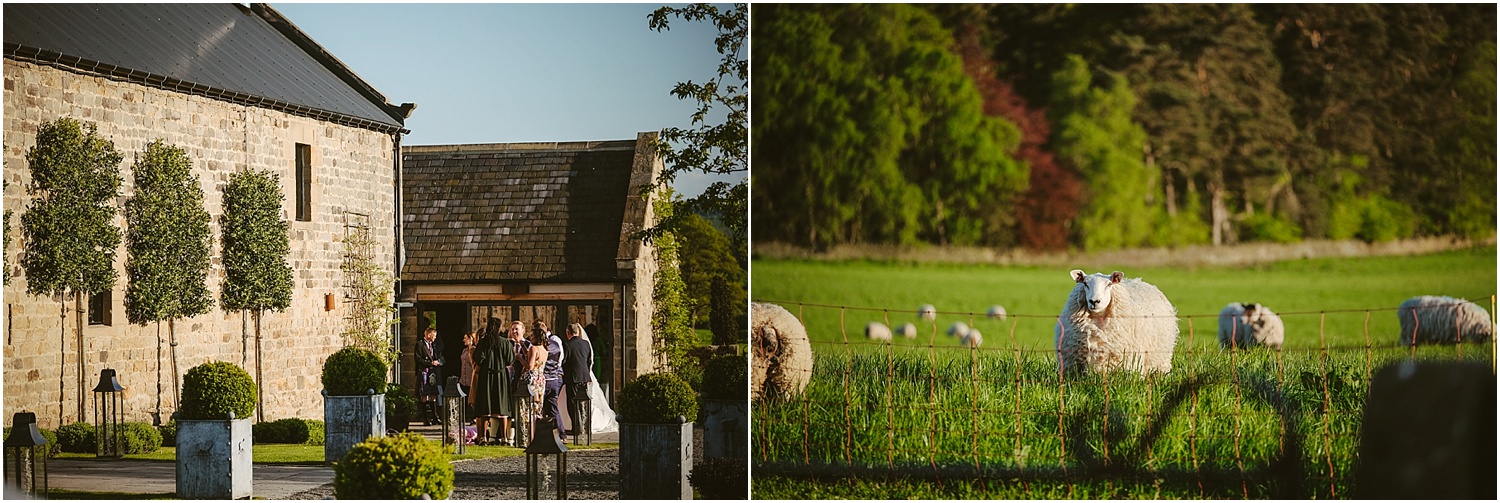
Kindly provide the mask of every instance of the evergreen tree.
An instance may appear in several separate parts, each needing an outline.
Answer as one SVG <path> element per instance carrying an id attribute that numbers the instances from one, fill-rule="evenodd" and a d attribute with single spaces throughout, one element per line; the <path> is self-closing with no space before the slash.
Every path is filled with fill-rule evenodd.
<path id="1" fill-rule="evenodd" d="M 714 281 L 721 280 L 732 290 L 744 290 L 744 274 L 730 249 L 730 239 L 699 215 L 688 215 L 678 227 L 677 234 L 682 244 L 680 250 L 681 274 L 685 283 L 692 323 L 696 326 L 710 319 Z M 737 296 L 742 302 L 745 294 Z M 674 213 L 682 208 L 673 208 Z"/>
<path id="2" fill-rule="evenodd" d="M 36 144 L 25 153 L 32 179 L 27 191 L 33 198 L 21 218 L 25 246 L 21 262 L 26 275 L 28 295 L 72 296 L 77 310 L 77 420 L 84 418 L 85 361 L 83 335 L 85 324 L 83 318 L 84 297 L 112 289 L 118 279 L 113 264 L 116 249 L 121 241 L 121 232 L 112 222 L 117 210 L 114 204 L 122 183 L 118 164 L 124 159 L 111 142 L 99 136 L 96 125 L 65 117 L 39 125 Z M 63 417 L 62 408 L 65 395 L 65 366 L 60 364 L 59 417 Z M 65 331 L 60 348 L 66 346 Z M 60 307 L 66 313 L 66 303 Z"/>

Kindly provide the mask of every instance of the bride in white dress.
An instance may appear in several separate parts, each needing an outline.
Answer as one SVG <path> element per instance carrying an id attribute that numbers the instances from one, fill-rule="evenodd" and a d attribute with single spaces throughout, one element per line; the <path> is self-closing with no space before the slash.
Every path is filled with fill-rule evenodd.
<path id="1" fill-rule="evenodd" d="M 609 401 L 602 391 L 597 377 L 591 369 L 591 380 L 589 384 L 589 397 L 591 401 L 592 411 L 590 424 L 592 433 L 597 434 L 616 432 L 619 428 L 615 420 L 615 413 L 609 405 Z M 558 397 L 560 419 L 562 425 L 571 425 L 572 423 L 566 406 L 568 398 L 566 391 L 567 386 L 563 386 Z M 591 342 L 589 334 L 580 327 L 579 332 L 584 340 Z"/>

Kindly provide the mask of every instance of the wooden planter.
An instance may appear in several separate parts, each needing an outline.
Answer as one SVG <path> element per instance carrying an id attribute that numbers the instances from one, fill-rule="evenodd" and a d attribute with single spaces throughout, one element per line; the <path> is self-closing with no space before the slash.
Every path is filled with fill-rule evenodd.
<path id="1" fill-rule="evenodd" d="M 748 403 L 744 400 L 703 400 L 705 437 L 704 454 L 705 458 L 731 459 L 744 460 L 749 458 L 747 449 L 748 435 Z"/>
<path id="2" fill-rule="evenodd" d="M 688 478 L 693 465 L 693 423 L 685 421 L 679 424 L 639 424 L 619 422 L 620 500 L 659 500 L 674 499 L 693 500 L 693 491 Z"/>
<path id="3" fill-rule="evenodd" d="M 250 418 L 225 420 L 177 420 L 176 453 L 176 497 L 183 499 L 239 499 L 252 497 L 252 431 Z"/>
<path id="4" fill-rule="evenodd" d="M 324 390 L 325 408 L 325 463 L 338 462 L 355 445 L 371 437 L 383 437 L 386 431 L 385 414 L 385 395 L 379 394 L 344 396 L 328 396 Z"/>

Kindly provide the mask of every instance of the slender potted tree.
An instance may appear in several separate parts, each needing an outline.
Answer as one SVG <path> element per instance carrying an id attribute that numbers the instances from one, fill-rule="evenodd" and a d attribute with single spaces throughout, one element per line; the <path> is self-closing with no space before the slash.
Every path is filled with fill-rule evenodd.
<path id="1" fill-rule="evenodd" d="M 283 196 L 278 175 L 268 171 L 249 170 L 233 173 L 223 191 L 223 212 L 220 218 L 224 279 L 221 284 L 220 301 L 224 311 L 250 312 L 255 328 L 254 366 L 257 385 L 261 384 L 262 352 L 261 319 L 266 310 L 282 311 L 290 306 L 293 277 L 287 258 L 290 250 L 288 224 L 281 216 Z M 249 368 L 249 335 L 242 334 L 242 364 Z"/>
<path id="2" fill-rule="evenodd" d="M 252 495 L 252 428 L 250 416 L 254 412 L 257 396 L 255 385 L 248 372 L 231 363 L 215 361 L 202 364 L 189 370 L 183 378 L 181 407 L 176 416 L 176 481 L 177 497 L 184 499 L 246 499 Z"/>
<path id="3" fill-rule="evenodd" d="M 693 465 L 693 423 L 688 419 L 697 417 L 698 405 L 693 391 L 687 383 L 672 373 L 653 373 L 639 376 L 624 387 L 620 394 L 620 434 L 619 455 L 621 499 L 692 499 L 693 494 L 688 475 Z"/>
<path id="4" fill-rule="evenodd" d="M 743 355 L 718 355 L 709 360 L 704 371 L 702 402 L 704 430 L 704 457 L 737 460 L 747 459 L 746 442 L 748 438 L 748 364 Z"/>
<path id="5" fill-rule="evenodd" d="M 325 462 L 334 462 L 342 459 L 349 449 L 371 437 L 383 437 L 385 432 L 385 400 L 387 367 L 380 357 L 368 349 L 350 346 L 335 352 L 325 361 L 321 378 L 325 403 Z"/>

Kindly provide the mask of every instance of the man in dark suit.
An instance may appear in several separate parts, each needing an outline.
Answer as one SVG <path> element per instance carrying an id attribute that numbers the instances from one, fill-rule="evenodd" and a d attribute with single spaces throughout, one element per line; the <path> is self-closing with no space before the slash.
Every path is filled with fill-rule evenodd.
<path id="1" fill-rule="evenodd" d="M 437 412 L 437 400 L 440 393 L 438 381 L 440 374 L 440 369 L 444 362 L 443 355 L 443 345 L 437 338 L 437 329 L 428 327 L 424 332 L 424 337 L 416 343 L 414 350 L 418 387 L 423 409 L 422 412 L 424 424 L 429 425 L 438 423 Z"/>
<path id="2" fill-rule="evenodd" d="M 567 331 L 568 338 L 564 345 L 563 372 L 563 379 L 568 399 L 567 407 L 572 423 L 570 431 L 576 443 L 578 436 L 586 433 L 585 414 L 591 414 L 590 410 L 582 410 L 581 403 L 590 399 L 589 389 L 592 378 L 593 352 L 590 342 L 582 336 L 583 329 L 578 323 L 570 324 Z"/>

